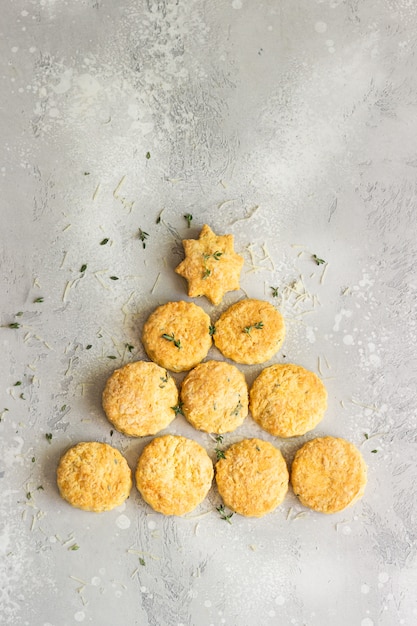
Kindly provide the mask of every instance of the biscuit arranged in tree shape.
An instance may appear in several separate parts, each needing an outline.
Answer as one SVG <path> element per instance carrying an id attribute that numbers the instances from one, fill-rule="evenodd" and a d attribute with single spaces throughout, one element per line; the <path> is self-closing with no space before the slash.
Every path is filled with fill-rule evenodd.
<path id="1" fill-rule="evenodd" d="M 184 277 L 188 283 L 188 296 L 193 297 L 206 296 L 213 304 L 218 305 L 222 300 L 225 293 L 240 288 L 239 279 L 244 259 L 234 251 L 234 235 L 216 235 L 208 225 L 204 225 L 198 239 L 186 239 L 182 241 L 185 253 L 185 259 L 175 268 L 175 272 Z"/>
<path id="2" fill-rule="evenodd" d="M 196 442 L 183 436 L 165 435 L 154 439 L 145 447 L 138 461 L 136 471 L 136 485 L 143 498 L 154 510 L 163 514 L 181 516 L 193 510 L 204 500 L 212 484 L 214 470 L 212 462 L 205 449 Z"/>
<path id="3" fill-rule="evenodd" d="M 254 299 L 244 299 L 230 306 L 220 317 L 215 325 L 214 341 L 216 346 L 224 356 L 241 364 L 256 364 L 268 361 L 280 349 L 285 337 L 285 326 L 283 318 L 273 305 L 266 301 Z"/>
<path id="4" fill-rule="evenodd" d="M 158 307 L 150 316 L 144 325 L 142 336 L 143 345 L 150 359 L 163 367 L 175 372 L 190 370 L 205 358 L 212 344 L 210 318 L 201 308 L 193 303 L 182 301 L 170 302 Z"/>
<path id="5" fill-rule="evenodd" d="M 273 435 L 285 438 L 302 435 L 316 427 L 323 417 L 327 406 L 327 391 L 321 379 L 314 373 L 300 366 L 292 364 L 276 364 L 264 369 L 255 380 L 250 390 L 250 411 L 255 421 L 265 430 Z"/>
<path id="6" fill-rule="evenodd" d="M 328 436 L 326 437 L 313 439 L 302 446 L 296 453 L 291 470 L 291 483 L 295 494 L 300 500 L 303 505 L 319 512 L 328 513 L 335 513 L 353 504 L 363 496 L 367 480 L 367 468 L 362 456 L 357 448 L 351 443 L 343 439 Z"/>
<path id="7" fill-rule="evenodd" d="M 118 450 L 107 444 L 96 442 L 81 442 L 68 450 L 61 458 L 57 470 L 57 483 L 61 496 L 74 507 L 88 511 L 99 512 L 110 510 L 122 504 L 129 496 L 132 485 L 131 471 L 125 459 Z"/>
<path id="8" fill-rule="evenodd" d="M 182 411 L 187 420 L 197 429 L 207 432 L 220 434 L 233 431 L 241 425 L 248 413 L 248 390 L 244 375 L 236 367 L 225 362 L 212 360 L 197 365 L 192 371 L 188 373 L 182 384 L 181 391 Z"/>
<path id="9" fill-rule="evenodd" d="M 260 517 L 274 510 L 283 500 L 288 490 L 289 476 L 286 463 L 280 451 L 268 442 L 255 438 L 253 439 L 245 439 L 232 445 L 225 451 L 224 456 L 216 464 L 216 481 L 219 492 L 226 506 L 240 515 L 252 517 Z"/>
<path id="10" fill-rule="evenodd" d="M 165 369 L 152 362 L 138 361 L 126 365 L 114 371 L 108 379 L 103 392 L 102 399 L 103 408 L 109 421 L 121 432 L 127 435 L 137 437 L 155 434 L 169 425 L 174 419 L 176 415 L 175 407 L 178 403 L 178 390 L 174 380 Z"/>

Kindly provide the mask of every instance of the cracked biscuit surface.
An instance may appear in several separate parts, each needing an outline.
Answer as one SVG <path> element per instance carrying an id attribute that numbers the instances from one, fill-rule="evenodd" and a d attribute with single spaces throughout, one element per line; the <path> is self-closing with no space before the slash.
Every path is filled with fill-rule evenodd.
<path id="1" fill-rule="evenodd" d="M 230 306 L 220 317 L 215 325 L 214 341 L 216 346 L 224 356 L 241 364 L 256 364 L 268 361 L 279 349 L 284 341 L 285 333 L 285 326 L 283 318 L 273 305 L 265 301 L 254 299 L 244 299 Z"/>
<path id="2" fill-rule="evenodd" d="M 291 471 L 291 483 L 295 494 L 303 505 L 319 512 L 328 513 L 336 513 L 353 504 L 363 496 L 367 480 L 367 468 L 362 456 L 357 448 L 351 443 L 343 439 L 328 436 L 314 439 L 306 443 L 296 452 Z"/>
<path id="3" fill-rule="evenodd" d="M 142 336 L 143 345 L 150 359 L 161 366 L 175 372 L 190 370 L 205 358 L 212 344 L 212 338 L 210 332 L 210 319 L 200 306 L 185 301 L 169 302 L 158 307 L 150 316 L 144 325 Z"/>
<path id="4" fill-rule="evenodd" d="M 136 485 L 143 498 L 155 511 L 168 515 L 181 516 L 191 511 L 204 500 L 211 486 L 214 472 L 212 462 L 205 449 L 193 440 L 181 436 L 167 435 L 152 440 L 144 449 L 138 461 L 136 471 Z"/>
<path id="5" fill-rule="evenodd" d="M 234 252 L 234 235 L 216 235 L 208 225 L 204 225 L 198 239 L 186 239 L 182 241 L 185 253 L 185 259 L 175 268 L 175 272 L 184 277 L 188 283 L 188 296 L 193 297 L 206 296 L 213 304 L 218 305 L 222 300 L 225 293 L 232 290 L 238 290 L 240 286 L 239 282 L 240 274 L 244 261 L 243 257 Z"/>
<path id="6" fill-rule="evenodd" d="M 313 429 L 323 418 L 327 405 L 327 391 L 321 379 L 314 373 L 300 366 L 292 364 L 276 364 L 264 369 L 255 380 L 250 391 L 250 410 L 255 421 L 265 430 L 274 436 L 285 437 L 300 436 Z"/>
<path id="7" fill-rule="evenodd" d="M 182 384 L 181 390 L 182 410 L 186 418 L 196 429 L 219 434 L 232 431 L 242 424 L 248 412 L 248 391 L 244 375 L 234 366 L 222 361 L 207 361 L 196 366 L 192 371 L 188 373 Z"/>
<path id="8" fill-rule="evenodd" d="M 114 371 L 107 381 L 103 392 L 102 399 L 103 408 L 109 421 L 120 431 L 127 435 L 139 437 L 157 433 L 168 426 L 174 419 L 176 414 L 174 408 L 178 403 L 178 391 L 174 380 L 165 369 L 152 362 L 138 361 L 126 365 Z"/>
<path id="9" fill-rule="evenodd" d="M 61 496 L 74 507 L 88 511 L 99 512 L 110 510 L 120 505 L 128 498 L 132 485 L 131 471 L 125 459 L 118 450 L 107 444 L 96 442 L 81 442 L 71 448 L 61 457 L 57 470 L 57 482 L 59 490 Z"/>
<path id="10" fill-rule="evenodd" d="M 225 505 L 235 512 L 245 516 L 260 517 L 274 510 L 283 500 L 288 490 L 289 475 L 286 463 L 280 451 L 268 442 L 255 438 L 253 439 L 245 439 L 230 446 L 224 453 L 225 457 L 220 459 L 215 466 L 218 490 Z"/>

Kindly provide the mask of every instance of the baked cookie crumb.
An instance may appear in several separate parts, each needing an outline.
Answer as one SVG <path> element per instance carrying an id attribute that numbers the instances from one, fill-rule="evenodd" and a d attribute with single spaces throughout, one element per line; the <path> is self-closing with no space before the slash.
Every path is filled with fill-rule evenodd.
<path id="1" fill-rule="evenodd" d="M 110 510 L 120 505 L 128 498 L 132 485 L 131 471 L 125 459 L 118 450 L 105 443 L 93 442 L 81 442 L 69 449 L 60 459 L 57 470 L 57 482 L 60 494 L 66 501 L 74 507 L 88 511 L 99 512 Z"/>
<path id="2" fill-rule="evenodd" d="M 185 259 L 175 268 L 175 272 L 184 277 L 188 283 L 188 296 L 193 297 L 206 296 L 213 304 L 218 305 L 222 300 L 225 293 L 232 290 L 236 290 L 240 288 L 239 282 L 240 274 L 244 261 L 243 257 L 234 252 L 234 235 L 216 235 L 208 225 L 204 225 L 197 240 L 193 239 L 183 240 Z"/>
<path id="3" fill-rule="evenodd" d="M 326 437 L 313 439 L 302 446 L 296 453 L 291 470 L 291 483 L 295 494 L 303 505 L 317 511 L 325 513 L 336 513 L 353 504 L 363 496 L 367 480 L 367 468 L 362 456 L 358 449 L 351 443 L 343 439 L 328 436 Z"/>

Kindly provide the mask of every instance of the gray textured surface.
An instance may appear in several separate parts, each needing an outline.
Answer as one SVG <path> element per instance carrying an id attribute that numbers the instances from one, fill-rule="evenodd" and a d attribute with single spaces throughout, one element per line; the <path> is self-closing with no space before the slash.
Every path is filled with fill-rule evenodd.
<path id="1" fill-rule="evenodd" d="M 3 0 L 1 24 L 1 127 L 2 131 L 0 281 L 1 312 L 0 467 L 1 500 L 0 622 L 13 625 L 60 626 L 82 623 L 142 625 L 389 626 L 417 624 L 416 313 L 416 50 L 417 8 L 411 0 L 154 1 L 120 0 Z M 301 442 L 319 433 L 343 436 L 359 446 L 369 466 L 369 483 L 362 502 L 338 515 L 324 516 L 303 509 L 291 493 L 274 513 L 258 521 L 234 516 L 229 526 L 214 511 L 219 499 L 215 492 L 187 519 L 162 518 L 145 506 L 134 489 L 124 509 L 97 516 L 72 509 L 58 497 L 54 472 L 61 452 L 83 438 L 114 442 L 133 466 L 144 443 L 111 433 L 99 403 L 103 382 L 116 365 L 144 356 L 138 336 L 144 319 L 157 304 L 184 297 L 184 282 L 172 272 L 179 258 L 178 238 L 197 235 L 204 222 L 220 233 L 234 233 L 237 251 L 246 256 L 241 285 L 247 294 L 278 303 L 287 320 L 288 337 L 277 359 L 298 362 L 322 375 L 329 391 L 329 409 L 317 431 L 294 441 L 273 440 L 289 461 Z M 168 430 L 196 438 L 213 454 L 215 442 L 191 429 L 179 416 Z M 224 442 L 256 435 L 273 441 L 249 419 Z M 228 295 L 219 310 L 201 302 L 214 321 L 222 308 L 242 296 L 244 292 Z M 145 250 L 136 236 L 139 227 L 150 234 Z M 244 367 L 249 383 L 261 368 Z M 325 267 L 313 264 L 312 253 L 328 261 Z M 193 213 L 193 226 L 189 231 L 182 214 Z M 280 298 L 272 300 L 270 286 L 279 286 Z M 161 224 L 154 223 L 163 208 Z"/>

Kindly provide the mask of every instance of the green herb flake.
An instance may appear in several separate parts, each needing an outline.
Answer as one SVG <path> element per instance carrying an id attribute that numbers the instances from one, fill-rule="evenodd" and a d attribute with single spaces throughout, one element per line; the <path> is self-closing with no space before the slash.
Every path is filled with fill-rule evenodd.
<path id="1" fill-rule="evenodd" d="M 19 323 L 15 322 L 8 324 L 8 327 L 12 329 L 16 329 L 20 328 L 21 325 Z"/>
<path id="2" fill-rule="evenodd" d="M 175 416 L 179 415 L 177 414 L 182 414 L 183 416 L 182 406 L 183 408 L 183 402 L 179 402 L 179 404 L 175 406 L 171 407 L 171 409 L 175 412 Z"/>
<path id="3" fill-rule="evenodd" d="M 32 497 L 31 492 L 27 492 L 26 495 L 27 500 L 30 500 Z"/>
<path id="4" fill-rule="evenodd" d="M 193 220 L 193 216 L 189 213 L 186 213 L 184 216 L 184 217 L 187 222 L 188 229 L 189 228 L 191 227 L 191 221 Z"/>
<path id="5" fill-rule="evenodd" d="M 20 311 L 16 313 L 15 316 L 19 317 L 23 316 L 24 313 L 22 312 L 24 311 Z"/>
<path id="6" fill-rule="evenodd" d="M 44 487 L 41 485 L 40 484 L 37 488 L 38 492 L 40 490 L 44 491 Z"/>
<path id="7" fill-rule="evenodd" d="M 45 436 L 48 442 L 51 443 L 53 435 L 51 434 L 53 433 L 46 433 Z"/>
<path id="8" fill-rule="evenodd" d="M 148 151 L 147 151 L 145 156 L 148 161 L 151 157 L 151 153 Z"/>
<path id="9" fill-rule="evenodd" d="M 146 248 L 146 244 L 145 242 L 146 240 L 149 236 L 149 234 L 141 229 L 140 227 L 138 230 L 138 237 L 142 243 L 143 250 L 144 249 Z"/>
<path id="10" fill-rule="evenodd" d="M 226 458 L 225 452 L 218 448 L 215 448 L 215 449 L 217 460 L 224 459 Z"/>
<path id="11" fill-rule="evenodd" d="M 219 505 L 221 506 L 216 507 L 216 509 L 220 515 L 221 519 L 228 522 L 230 524 L 232 523 L 231 520 L 232 515 L 233 517 L 233 512 L 229 513 L 226 512 L 224 505 Z"/>
<path id="12" fill-rule="evenodd" d="M 369 438 L 369 437 L 368 433 L 364 433 L 364 436 L 367 441 Z"/>
<path id="13" fill-rule="evenodd" d="M 114 281 L 118 280 L 120 279 L 116 276 L 110 276 L 110 279 Z"/>
<path id="14" fill-rule="evenodd" d="M 180 340 L 175 339 L 174 333 L 173 333 L 170 335 L 165 333 L 161 335 L 162 338 L 166 340 L 174 343 L 175 347 L 176 347 L 179 349 L 181 349 L 182 348 Z"/>
<path id="15" fill-rule="evenodd" d="M 215 441 L 220 444 L 223 442 L 224 437 L 221 435 L 219 434 L 215 436 Z"/>
<path id="16" fill-rule="evenodd" d="M 202 278 L 204 280 L 208 278 L 211 274 L 211 270 L 210 269 L 206 267 L 203 273 Z"/>
<path id="17" fill-rule="evenodd" d="M 35 303 L 42 303 L 44 302 L 44 298 L 43 297 L 39 297 L 35 299 L 34 302 Z"/>
<path id="18" fill-rule="evenodd" d="M 213 336 L 215 334 L 216 330 L 216 329 L 214 325 L 210 325 L 209 328 L 209 332 L 210 336 Z"/>
<path id="19" fill-rule="evenodd" d="M 20 399 L 25 400 L 26 399 L 24 395 L 24 393 L 21 393 L 19 397 Z"/>
<path id="20" fill-rule="evenodd" d="M 78 544 L 74 544 L 67 549 L 70 551 L 76 551 L 80 549 L 79 545 Z"/>
<path id="21" fill-rule="evenodd" d="M 312 256 L 314 260 L 317 265 L 325 264 L 326 262 L 326 261 L 320 258 L 315 254 L 312 255 Z"/>
<path id="22" fill-rule="evenodd" d="M 126 348 L 129 352 L 130 353 L 134 350 L 134 346 L 130 344 L 126 343 L 125 346 Z"/>
<path id="23" fill-rule="evenodd" d="M 140 557 L 139 558 L 139 562 L 141 566 L 145 566 L 146 564 L 144 558 Z"/>
<path id="24" fill-rule="evenodd" d="M 35 457 L 32 457 L 31 462 L 34 463 L 35 463 L 36 460 Z"/>
<path id="25" fill-rule="evenodd" d="M 378 451 L 379 450 L 375 449 L 370 452 L 372 453 L 377 453 Z"/>
<path id="26" fill-rule="evenodd" d="M 14 383 L 14 386 L 18 386 L 22 385 L 22 382 L 20 381 L 16 381 L 18 382 Z"/>
<path id="27" fill-rule="evenodd" d="M 84 273 L 85 272 L 87 268 L 87 264 L 83 264 L 80 269 L 80 273 Z"/>
<path id="28" fill-rule="evenodd" d="M 240 400 L 239 400 L 237 405 L 236 406 L 232 411 L 230 414 L 232 416 L 237 416 L 239 415 L 242 408 L 243 408 Z"/>
<path id="29" fill-rule="evenodd" d="M 113 355 L 111 355 L 107 356 L 108 359 L 115 360 L 117 357 Z"/>
<path id="30" fill-rule="evenodd" d="M 114 431 L 112 428 L 110 431 L 110 436 L 112 437 L 114 433 Z"/>
<path id="31" fill-rule="evenodd" d="M 67 407 L 67 406 L 66 404 L 62 405 L 61 410 L 61 411 L 65 411 Z"/>
<path id="32" fill-rule="evenodd" d="M 109 242 L 109 238 L 104 238 L 100 243 L 101 246 L 105 245 Z"/>
<path id="33" fill-rule="evenodd" d="M 86 350 L 90 350 L 92 348 L 92 344 L 89 344 L 86 346 Z"/>
<path id="34" fill-rule="evenodd" d="M 277 287 L 271 287 L 272 295 L 272 297 L 278 297 L 279 293 L 279 288 Z"/>
<path id="35" fill-rule="evenodd" d="M 252 329 L 256 329 L 258 330 L 263 329 L 264 325 L 262 321 L 258 322 L 253 325 L 248 326 L 243 329 L 243 332 L 249 335 L 250 334 Z"/>

